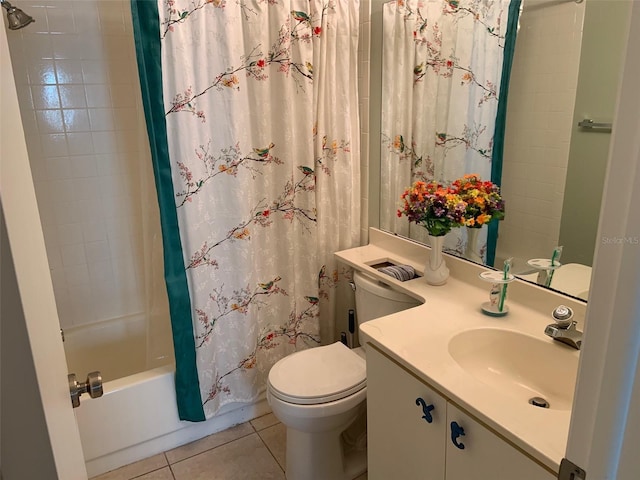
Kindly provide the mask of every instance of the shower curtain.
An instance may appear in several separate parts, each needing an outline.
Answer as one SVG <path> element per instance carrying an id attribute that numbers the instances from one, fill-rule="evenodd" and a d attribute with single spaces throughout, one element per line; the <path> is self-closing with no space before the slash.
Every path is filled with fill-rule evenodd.
<path id="1" fill-rule="evenodd" d="M 400 197 L 404 190 L 416 180 L 450 182 L 467 173 L 475 173 L 500 185 L 502 144 L 496 144 L 494 138 L 502 142 L 505 111 L 498 105 L 505 105 L 509 68 L 503 73 L 503 66 L 510 67 L 521 0 L 400 0 L 383 5 L 383 46 L 381 182 L 381 227 L 426 242 L 427 230 L 396 216 Z M 455 229 L 445 238 L 445 247 L 463 254 L 466 234 L 465 229 Z M 479 245 L 485 254 L 487 229 L 482 229 Z"/>
<path id="2" fill-rule="evenodd" d="M 332 253 L 358 245 L 360 230 L 359 132 L 357 86 L 358 2 L 323 0 L 132 0 L 132 5 L 139 67 L 161 211 L 167 288 L 169 295 L 176 362 L 176 388 L 180 418 L 194 421 L 212 417 L 225 403 L 254 401 L 265 389 L 267 372 L 277 360 L 295 351 L 333 341 L 335 287 L 347 269 L 340 270 Z"/>

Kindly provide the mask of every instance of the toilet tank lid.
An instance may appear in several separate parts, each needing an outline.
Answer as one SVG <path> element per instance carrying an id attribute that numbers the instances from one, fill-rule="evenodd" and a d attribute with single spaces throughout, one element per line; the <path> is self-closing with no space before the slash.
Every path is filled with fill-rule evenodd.
<path id="1" fill-rule="evenodd" d="M 292 354 L 278 361 L 271 369 L 268 376 L 270 387 L 288 398 L 297 399 L 296 403 L 317 403 L 317 399 L 337 399 L 359 390 L 366 385 L 366 363 L 363 357 L 351 350 L 339 341 L 330 345 L 313 348 Z"/>
<path id="2" fill-rule="evenodd" d="M 377 296 L 387 299 L 410 304 L 419 305 L 421 302 L 408 295 L 397 291 L 386 284 L 362 272 L 354 271 L 354 280 L 356 288 L 361 288 Z"/>

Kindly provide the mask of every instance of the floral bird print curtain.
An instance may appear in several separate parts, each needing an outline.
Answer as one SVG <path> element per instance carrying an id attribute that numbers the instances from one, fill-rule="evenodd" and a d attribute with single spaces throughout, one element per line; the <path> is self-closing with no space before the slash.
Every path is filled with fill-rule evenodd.
<path id="1" fill-rule="evenodd" d="M 333 252 L 358 245 L 360 233 L 359 134 L 357 83 L 358 1 L 306 0 L 158 0 L 158 39 L 161 51 L 163 116 L 166 123 L 168 162 L 182 250 L 179 254 L 186 276 L 195 359 L 202 411 L 207 419 L 229 402 L 254 402 L 265 389 L 268 370 L 277 360 L 297 350 L 333 341 L 335 286 L 344 273 L 334 259 Z"/>
<path id="2" fill-rule="evenodd" d="M 383 16 L 384 41 L 383 46 L 382 147 L 381 156 L 381 227 L 426 242 L 428 234 L 424 229 L 396 216 L 400 196 L 407 187 L 417 180 L 438 181 L 446 185 L 467 173 L 475 173 L 487 180 L 491 179 L 491 166 L 510 0 L 398 0 L 384 5 Z M 463 228 L 451 232 L 445 239 L 445 247 L 463 254 L 466 233 Z M 482 229 L 479 244 L 483 253 L 486 245 L 486 229 Z"/>

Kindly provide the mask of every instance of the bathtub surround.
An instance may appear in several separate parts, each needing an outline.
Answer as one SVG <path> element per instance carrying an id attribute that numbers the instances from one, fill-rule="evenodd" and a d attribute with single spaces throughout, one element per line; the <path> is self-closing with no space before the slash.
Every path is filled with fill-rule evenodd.
<path id="1" fill-rule="evenodd" d="M 253 402 L 264 389 L 266 374 L 276 360 L 294 351 L 333 340 L 335 288 L 341 276 L 332 252 L 359 244 L 360 224 L 358 99 L 357 90 L 358 2 L 284 1 L 284 5 L 267 2 L 256 5 L 203 3 L 196 9 L 175 3 L 133 1 L 136 30 L 137 51 L 166 244 L 166 278 L 172 312 L 178 384 L 189 390 L 177 390 L 182 420 L 208 419 L 229 402 Z M 185 381 L 180 377 L 196 368 L 198 379 Z"/>
<path id="2" fill-rule="evenodd" d="M 409 0 L 405 2 L 389 2 L 384 4 L 382 14 L 383 33 L 382 62 L 381 200 L 380 225 L 384 229 L 427 242 L 427 231 L 395 216 L 402 191 L 417 180 L 434 181 L 447 184 L 466 173 L 475 173 L 500 185 L 506 94 L 509 71 L 521 0 L 502 0 L 494 2 L 448 2 L 440 0 L 419 1 Z M 462 253 L 466 239 L 462 229 L 447 235 L 444 247 Z M 479 249 L 484 252 L 487 241 L 487 228 L 480 232 Z M 489 254 L 495 241 L 495 232 L 488 242 Z"/>
<path id="3" fill-rule="evenodd" d="M 109 392 L 98 402 L 85 402 L 76 412 L 86 467 L 90 477 L 199 439 L 213 433 L 222 431 L 270 412 L 265 396 L 250 404 L 228 404 L 221 408 L 217 415 L 203 422 L 184 422 L 179 419 L 175 401 L 174 369 L 170 366 L 164 366 L 105 383 L 105 391 Z M 113 415 L 113 411 L 118 412 L 126 411 L 128 415 Z"/>
<path id="4" fill-rule="evenodd" d="M 10 33 L 8 37 L 30 163 L 33 175 L 61 327 L 66 329 L 145 312 L 152 316 L 151 323 L 161 331 L 167 329 L 166 296 L 162 279 L 162 264 L 152 255 L 162 250 L 156 201 L 135 64 L 135 55 L 128 0 L 71 0 L 35 0 L 21 6 L 37 21 L 25 28 Z M 155 351 L 149 355 L 152 366 L 157 366 L 154 357 L 172 355 L 171 343 L 165 352 Z M 99 365 L 87 365 L 85 369 L 100 369 Z"/>

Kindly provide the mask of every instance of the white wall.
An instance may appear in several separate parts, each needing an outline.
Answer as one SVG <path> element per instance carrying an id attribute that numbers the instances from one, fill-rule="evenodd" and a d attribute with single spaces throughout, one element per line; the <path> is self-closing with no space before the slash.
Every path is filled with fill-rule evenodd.
<path id="1" fill-rule="evenodd" d="M 500 225 L 498 247 L 501 257 L 513 256 L 523 258 L 549 257 L 558 242 L 578 74 L 584 12 L 585 5 L 572 2 L 557 3 L 553 0 L 524 0 L 509 90 L 502 185 L 502 191 L 506 204 L 505 220 Z"/>
<path id="2" fill-rule="evenodd" d="M 371 55 L 370 51 L 371 45 L 371 0 L 360 0 L 360 23 L 358 57 L 359 91 L 361 133 L 360 137 L 361 157 L 361 244 L 365 246 L 368 242 L 369 212 L 369 164 L 370 142 L 370 120 L 369 116 L 370 106 L 370 61 Z"/>
<path id="3" fill-rule="evenodd" d="M 597 233 L 599 215 L 611 137 L 611 133 L 605 130 L 580 128 L 577 123 L 586 118 L 591 118 L 595 122 L 612 122 L 614 117 L 624 51 L 628 32 L 622 27 L 628 21 L 630 0 L 619 0 L 606 2 L 599 0 L 586 0 L 583 30 L 582 51 L 572 127 L 571 141 L 563 206 L 559 243 L 564 246 L 562 258 L 563 263 L 573 262 L 592 266 Z"/>
<path id="4" fill-rule="evenodd" d="M 142 114 L 129 5 L 129 0 L 26 0 L 18 5 L 37 21 L 21 30 L 8 33 L 21 111 L 60 319 L 63 328 L 139 312 L 144 310 L 141 215 L 136 197 L 140 183 L 140 166 L 151 164 L 142 145 L 148 140 L 139 120 Z"/>

